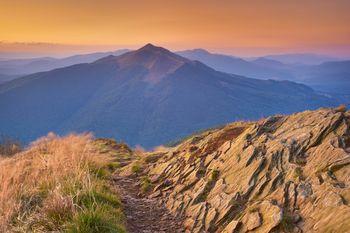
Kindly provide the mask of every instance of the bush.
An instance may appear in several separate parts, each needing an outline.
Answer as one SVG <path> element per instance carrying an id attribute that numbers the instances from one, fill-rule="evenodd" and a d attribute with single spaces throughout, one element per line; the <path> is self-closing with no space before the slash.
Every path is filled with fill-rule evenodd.
<path id="1" fill-rule="evenodd" d="M 0 156 L 4 156 L 6 157 L 11 156 L 21 151 L 22 150 L 22 146 L 20 142 L 20 141 L 13 139 L 9 137 L 2 136 L 1 138 L 0 136 Z"/>

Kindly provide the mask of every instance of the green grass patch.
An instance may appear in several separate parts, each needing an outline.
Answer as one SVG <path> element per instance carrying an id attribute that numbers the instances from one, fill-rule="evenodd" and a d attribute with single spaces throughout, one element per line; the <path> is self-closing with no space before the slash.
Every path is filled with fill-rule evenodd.
<path id="1" fill-rule="evenodd" d="M 116 195 L 111 191 L 109 190 L 108 186 L 104 185 L 100 185 L 84 192 L 79 193 L 75 198 L 75 203 L 76 203 L 80 206 L 86 208 L 91 208 L 95 206 L 107 204 L 115 208 L 117 208 L 121 207 L 121 205 L 120 201 Z"/>
<path id="2" fill-rule="evenodd" d="M 218 170 L 214 169 L 211 174 L 211 180 L 212 180 L 216 181 L 219 177 L 220 172 Z"/>
<path id="3" fill-rule="evenodd" d="M 111 171 L 115 171 L 116 169 L 120 168 L 120 163 L 118 162 L 112 162 L 107 165 L 109 170 Z"/>
<path id="4" fill-rule="evenodd" d="M 83 210 L 79 212 L 73 217 L 72 221 L 68 224 L 65 232 L 70 233 L 122 233 L 126 232 L 125 228 L 120 224 L 122 216 L 121 212 L 114 209 L 107 205 L 102 205 L 92 208 L 88 208 Z"/>
<path id="5" fill-rule="evenodd" d="M 287 213 L 286 212 L 283 216 L 282 220 L 280 224 L 281 228 L 285 231 L 283 232 L 293 232 L 294 226 L 293 219 L 291 215 Z"/>
<path id="6" fill-rule="evenodd" d="M 141 171 L 141 164 L 138 162 L 134 162 L 131 168 L 131 171 L 136 174 L 140 173 Z"/>
<path id="7" fill-rule="evenodd" d="M 149 178 L 147 177 L 143 177 L 141 180 L 141 191 L 142 193 L 146 193 L 150 191 L 151 190 L 153 186 Z"/>
<path id="8" fill-rule="evenodd" d="M 111 169 L 109 169 L 109 166 L 101 167 L 99 167 L 94 164 L 89 164 L 89 168 L 90 172 L 98 178 L 103 179 L 111 178 L 110 177 L 111 173 Z"/>
<path id="9" fill-rule="evenodd" d="M 294 176 L 295 178 L 299 178 L 300 180 L 304 180 L 305 178 L 303 174 L 303 171 L 301 167 L 296 167 L 294 170 Z"/>
<path id="10" fill-rule="evenodd" d="M 116 164 L 112 163 L 104 167 L 99 167 L 90 166 L 86 175 L 91 177 L 90 185 L 83 184 L 69 177 L 65 178 L 65 181 L 62 185 L 62 195 L 56 201 L 51 199 L 51 203 L 44 203 L 44 207 L 38 217 L 33 224 L 34 229 L 40 229 L 44 232 L 55 231 L 59 232 L 80 233 L 114 232 L 119 233 L 125 232 L 124 221 L 124 216 L 122 210 L 122 205 L 117 195 L 113 192 L 107 179 L 116 168 Z M 39 188 L 43 197 L 52 195 L 52 190 L 53 184 L 43 183 Z"/>
<path id="11" fill-rule="evenodd" d="M 203 192 L 192 202 L 195 204 L 205 201 L 209 193 L 214 186 L 217 181 L 219 177 L 219 171 L 215 169 L 216 170 L 213 170 L 207 183 L 206 182 Z"/>

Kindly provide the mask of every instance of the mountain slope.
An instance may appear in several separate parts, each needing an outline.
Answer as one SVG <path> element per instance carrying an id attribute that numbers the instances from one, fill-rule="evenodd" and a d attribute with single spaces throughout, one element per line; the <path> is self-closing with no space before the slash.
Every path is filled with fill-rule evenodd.
<path id="1" fill-rule="evenodd" d="M 121 138 L 132 145 L 140 144 L 149 148 L 189 134 L 197 130 L 222 124 L 239 119 L 254 119 L 277 113 L 287 113 L 337 104 L 334 100 L 316 93 L 306 86 L 286 81 L 281 82 L 250 79 L 218 72 L 198 62 L 189 60 L 164 49 L 149 44 L 138 50 L 119 56 L 109 56 L 89 64 L 81 64 L 46 72 L 35 74 L 18 79 L 0 86 L 0 126 L 3 134 L 16 137 L 28 141 L 52 131 L 62 134 L 74 131 L 93 131 L 97 136 Z"/>
<path id="2" fill-rule="evenodd" d="M 190 232 L 297 232 L 347 232 L 350 228 L 350 209 L 349 205 L 350 195 L 350 111 L 339 109 L 322 109 L 315 111 L 308 111 L 287 116 L 275 116 L 256 122 L 236 122 L 216 130 L 211 130 L 199 135 L 194 136 L 173 148 L 166 148 L 145 154 L 140 160 L 125 168 L 121 175 L 128 175 L 130 167 L 136 164 L 141 167 L 139 177 L 148 177 L 154 190 L 148 193 L 149 197 L 161 199 L 178 218 L 185 218 L 185 227 Z"/>
<path id="3" fill-rule="evenodd" d="M 11 80 L 15 79 L 15 78 L 19 76 L 14 75 L 10 75 L 0 74 L 0 84 L 3 83 L 4 83 Z"/>

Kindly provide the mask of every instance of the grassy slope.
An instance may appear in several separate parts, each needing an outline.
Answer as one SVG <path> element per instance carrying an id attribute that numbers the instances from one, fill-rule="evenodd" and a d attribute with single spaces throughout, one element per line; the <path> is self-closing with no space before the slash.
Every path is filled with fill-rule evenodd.
<path id="1" fill-rule="evenodd" d="M 72 135 L 62 138 L 53 135 L 49 135 L 32 144 L 26 151 L 19 153 L 12 157 L 0 159 L 0 232 L 47 232 L 51 231 L 60 232 L 125 232 L 124 221 L 121 204 L 110 183 L 109 176 L 118 165 L 116 161 L 116 151 L 106 150 L 106 144 L 99 140 L 95 141 L 88 135 Z"/>

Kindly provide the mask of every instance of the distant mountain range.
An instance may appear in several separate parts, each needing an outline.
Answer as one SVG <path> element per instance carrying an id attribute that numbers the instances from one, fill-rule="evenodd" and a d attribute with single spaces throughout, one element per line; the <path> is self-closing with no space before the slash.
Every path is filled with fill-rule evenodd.
<path id="1" fill-rule="evenodd" d="M 309 85 L 316 90 L 335 96 L 339 97 L 346 102 L 350 102 L 350 87 L 349 83 L 350 77 L 350 68 L 349 61 L 341 61 L 337 58 L 314 54 L 292 54 L 270 55 L 256 58 L 244 59 L 227 55 L 211 53 L 203 49 L 195 49 L 176 52 L 177 54 L 192 60 L 197 60 L 219 71 L 240 75 L 252 78 L 263 79 L 288 80 Z M 96 60 L 109 55 L 120 55 L 130 50 L 124 49 L 111 52 L 106 52 L 77 55 L 61 59 L 48 57 L 28 59 L 20 59 L 0 61 L 0 82 L 8 81 L 17 77 L 32 73 L 40 72 L 82 63 L 90 63 Z"/>
<path id="2" fill-rule="evenodd" d="M 294 72 L 297 81 L 301 82 L 310 86 L 317 90 L 332 94 L 350 95 L 350 60 L 348 61 L 327 62 L 320 65 L 301 67 L 299 69 L 295 69 Z"/>
<path id="3" fill-rule="evenodd" d="M 283 61 L 292 61 L 284 58 L 283 55 L 270 56 L 258 58 L 248 61 L 238 58 L 226 55 L 209 53 L 210 52 L 200 49 L 196 49 L 194 50 L 190 50 L 178 52 L 181 55 L 190 59 L 198 60 L 219 71 L 230 73 L 261 79 L 289 80 L 309 85 L 316 90 L 324 92 L 333 95 L 344 95 L 348 98 L 344 101 L 350 101 L 350 61 L 337 61 L 327 62 L 317 65 L 305 65 L 287 64 L 280 62 Z M 324 57 L 313 55 L 301 54 L 300 63 L 304 62 L 308 59 L 305 57 L 317 57 L 319 62 L 326 60 L 326 57 Z M 294 54 L 295 55 L 285 55 L 285 58 L 293 58 L 297 59 L 298 55 Z M 280 61 L 271 59 L 273 58 L 281 58 Z"/>
<path id="4" fill-rule="evenodd" d="M 228 73 L 241 75 L 253 78 L 264 79 L 293 79 L 294 77 L 288 71 L 283 69 L 290 67 L 281 63 L 263 58 L 252 61 L 248 61 L 241 58 L 231 56 L 227 55 L 210 53 L 208 51 L 201 49 L 196 49 L 192 50 L 187 50 L 178 52 L 176 53 L 192 60 L 197 60 L 219 71 Z M 281 64 L 278 66 L 271 66 L 272 63 L 276 63 Z"/>
<path id="5" fill-rule="evenodd" d="M 32 58 L 20 59 L 4 60 L 0 60 L 0 74 L 7 75 L 22 75 L 52 70 L 53 69 L 60 68 L 76 64 L 83 63 L 90 63 L 96 60 L 109 55 L 120 55 L 130 50 L 126 49 L 116 50 L 118 51 L 106 52 L 101 52 L 97 53 L 85 54 L 76 55 L 64 58 L 54 58 L 50 57 Z"/>
<path id="6" fill-rule="evenodd" d="M 137 50 L 125 53 L 119 56 L 110 55 L 91 63 L 79 64 L 46 72 L 42 72 L 26 76 L 0 85 L 0 127 L 3 134 L 19 138 L 27 142 L 52 131 L 63 134 L 73 131 L 79 132 L 92 131 L 99 137 L 113 137 L 123 140 L 132 145 L 139 144 L 148 148 L 186 135 L 198 130 L 237 120 L 255 119 L 278 113 L 288 113 L 325 106 L 332 106 L 338 104 L 333 98 L 318 94 L 307 86 L 288 81 L 258 80 L 217 71 L 198 61 L 193 61 L 159 47 L 149 44 Z"/>
<path id="7" fill-rule="evenodd" d="M 321 64 L 325 62 L 334 61 L 340 61 L 341 59 L 324 55 L 315 54 L 301 53 L 296 53 L 292 54 L 287 54 L 271 55 L 267 55 L 263 57 L 265 58 L 281 62 L 285 64 L 310 65 L 317 65 Z"/>

